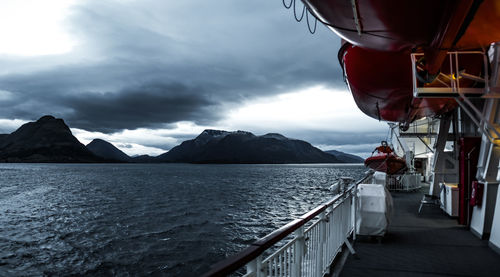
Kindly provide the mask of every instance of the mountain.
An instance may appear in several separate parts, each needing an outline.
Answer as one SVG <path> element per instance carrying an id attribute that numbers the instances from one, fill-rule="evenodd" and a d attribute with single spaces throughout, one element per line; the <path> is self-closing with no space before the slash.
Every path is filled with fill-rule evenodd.
<path id="1" fill-rule="evenodd" d="M 158 162 L 157 159 L 157 157 L 153 157 L 148 155 L 141 155 L 132 157 L 131 158 L 130 162 L 137 163 L 153 163 Z"/>
<path id="2" fill-rule="evenodd" d="M 211 163 L 335 163 L 342 162 L 333 156 L 324 152 L 304 141 L 287 138 L 279 134 L 272 133 L 261 136 L 256 136 L 250 132 L 242 131 L 231 132 L 219 130 L 206 130 L 194 139 L 185 141 L 173 148 L 168 152 L 157 157 L 158 161 L 163 162 Z"/>
<path id="3" fill-rule="evenodd" d="M 131 160 L 129 156 L 117 148 L 112 144 L 104 140 L 100 139 L 95 139 L 86 146 L 91 152 L 97 156 L 101 157 L 108 160 L 113 160 L 123 162 L 127 162 Z"/>
<path id="4" fill-rule="evenodd" d="M 325 151 L 325 152 L 332 155 L 345 163 L 364 163 L 364 159 L 358 156 L 350 154 L 335 150 L 334 150 Z"/>
<path id="5" fill-rule="evenodd" d="M 358 163 L 363 162 L 362 158 L 335 150 L 324 152 L 304 141 L 288 138 L 280 134 L 274 133 L 258 136 L 246 131 L 239 131 L 231 132 L 220 130 L 205 130 L 194 139 L 188 140 L 173 148 L 168 152 L 156 157 L 144 155 L 131 158 L 110 143 L 100 139 L 95 139 L 85 147 L 72 134 L 69 128 L 62 119 L 57 119 L 47 114 L 34 122 L 27 123 L 11 134 L 0 134 L 0 162 L 114 162 L 118 161 L 123 162 L 149 163 L 160 162 L 213 163 Z"/>
<path id="6" fill-rule="evenodd" d="M 0 162 L 102 162 L 102 158 L 97 157 L 91 152 L 73 136 L 69 128 L 62 119 L 57 119 L 52 116 L 47 115 L 42 117 L 35 122 L 30 122 L 23 125 L 18 129 L 9 135 L 0 135 Z"/>

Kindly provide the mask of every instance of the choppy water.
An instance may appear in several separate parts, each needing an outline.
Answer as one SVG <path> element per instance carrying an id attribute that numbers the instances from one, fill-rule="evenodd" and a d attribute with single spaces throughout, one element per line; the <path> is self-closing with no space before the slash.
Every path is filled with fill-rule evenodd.
<path id="1" fill-rule="evenodd" d="M 38 275 L 141 275 L 196 276 L 204 272 L 214 263 L 240 250 L 257 238 L 266 234 L 332 197 L 327 188 L 341 176 L 351 176 L 357 179 L 363 177 L 364 166 L 348 165 L 254 165 L 120 164 L 81 165 L 69 164 L 0 164 L 0 275 L 15 276 Z"/>

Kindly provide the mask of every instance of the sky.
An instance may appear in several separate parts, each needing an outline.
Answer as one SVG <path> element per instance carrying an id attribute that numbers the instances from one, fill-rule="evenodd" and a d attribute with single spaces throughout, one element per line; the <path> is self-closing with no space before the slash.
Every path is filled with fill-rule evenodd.
<path id="1" fill-rule="evenodd" d="M 295 22 L 293 11 L 285 8 L 280 0 L 224 0 L 210 1 L 188 0 L 179 1 L 151 0 L 2 0 L 0 4 L 0 133 L 10 133 L 24 123 L 48 114 L 64 119 L 78 139 L 85 145 L 95 138 L 105 139 L 130 155 L 148 154 L 157 155 L 167 151 L 184 140 L 193 138 L 205 129 L 244 130 L 255 134 L 280 133 L 288 137 L 305 140 L 324 150 L 334 149 L 366 157 L 387 134 L 387 125 L 365 115 L 358 109 L 344 82 L 337 57 L 341 39 L 319 23 L 315 34 L 310 34 L 306 22 Z"/>

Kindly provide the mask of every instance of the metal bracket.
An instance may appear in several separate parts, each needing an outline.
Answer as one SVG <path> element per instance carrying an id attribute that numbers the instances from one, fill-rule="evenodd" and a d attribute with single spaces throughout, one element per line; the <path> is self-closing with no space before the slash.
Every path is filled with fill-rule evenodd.
<path id="1" fill-rule="evenodd" d="M 418 63 L 419 60 L 424 57 L 424 53 L 411 53 L 413 90 L 414 97 L 458 97 L 460 93 L 475 97 L 486 95 L 489 91 L 489 83 L 488 74 L 485 74 L 484 78 L 467 73 L 459 64 L 459 56 L 470 55 L 482 55 L 483 61 L 483 72 L 488 72 L 488 59 L 484 52 L 480 51 L 457 51 L 453 52 L 448 52 L 449 64 L 449 68 L 443 68 L 443 70 L 448 70 L 447 74 L 439 73 L 432 84 L 423 84 L 419 83 L 418 78 L 419 70 L 422 71 L 423 69 Z M 466 79 L 484 83 L 484 88 L 461 87 L 460 82 L 461 79 Z"/>
<path id="2" fill-rule="evenodd" d="M 478 127 L 480 132 L 486 136 L 491 143 L 496 145 L 500 145 L 500 133 L 495 126 L 493 126 L 489 119 L 485 118 L 482 112 L 477 109 L 472 102 L 470 102 L 464 94 L 459 91 L 459 98 L 455 98 L 456 101 L 462 109 Z M 491 133 L 493 132 L 495 136 Z"/>
<path id="3" fill-rule="evenodd" d="M 354 249 L 352 245 L 346 237 L 344 240 L 344 242 L 352 255 L 357 259 L 359 259 L 359 257 Z"/>

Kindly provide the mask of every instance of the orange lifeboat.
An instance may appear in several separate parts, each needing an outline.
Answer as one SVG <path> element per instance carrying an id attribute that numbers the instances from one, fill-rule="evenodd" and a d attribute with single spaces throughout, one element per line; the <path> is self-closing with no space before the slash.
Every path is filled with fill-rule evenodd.
<path id="1" fill-rule="evenodd" d="M 403 173 L 406 169 L 406 160 L 394 154 L 392 150 L 388 145 L 386 141 L 382 141 L 381 145 L 374 150 L 375 154 L 365 160 L 365 166 L 370 168 L 376 171 L 383 172 L 390 175 L 395 174 Z"/>
<path id="2" fill-rule="evenodd" d="M 394 122 L 409 123 L 421 118 L 444 114 L 453 110 L 458 105 L 453 98 L 423 98 L 415 97 L 413 93 L 412 76 L 412 66 L 409 52 L 394 52 L 380 51 L 354 46 L 349 43 L 345 42 L 339 51 L 339 61 L 344 71 L 349 88 L 359 109 L 369 116 L 379 120 Z M 461 58 L 461 64 L 467 68 L 467 73 L 477 76 L 485 76 L 483 61 L 484 57 L 480 54 L 473 54 Z M 461 86 L 468 88 L 484 86 L 484 84 L 469 80 L 461 80 Z M 441 72 L 446 76 L 450 75 L 449 68 L 449 62 L 445 61 Z M 438 78 L 428 86 L 438 86 L 445 81 Z"/>

